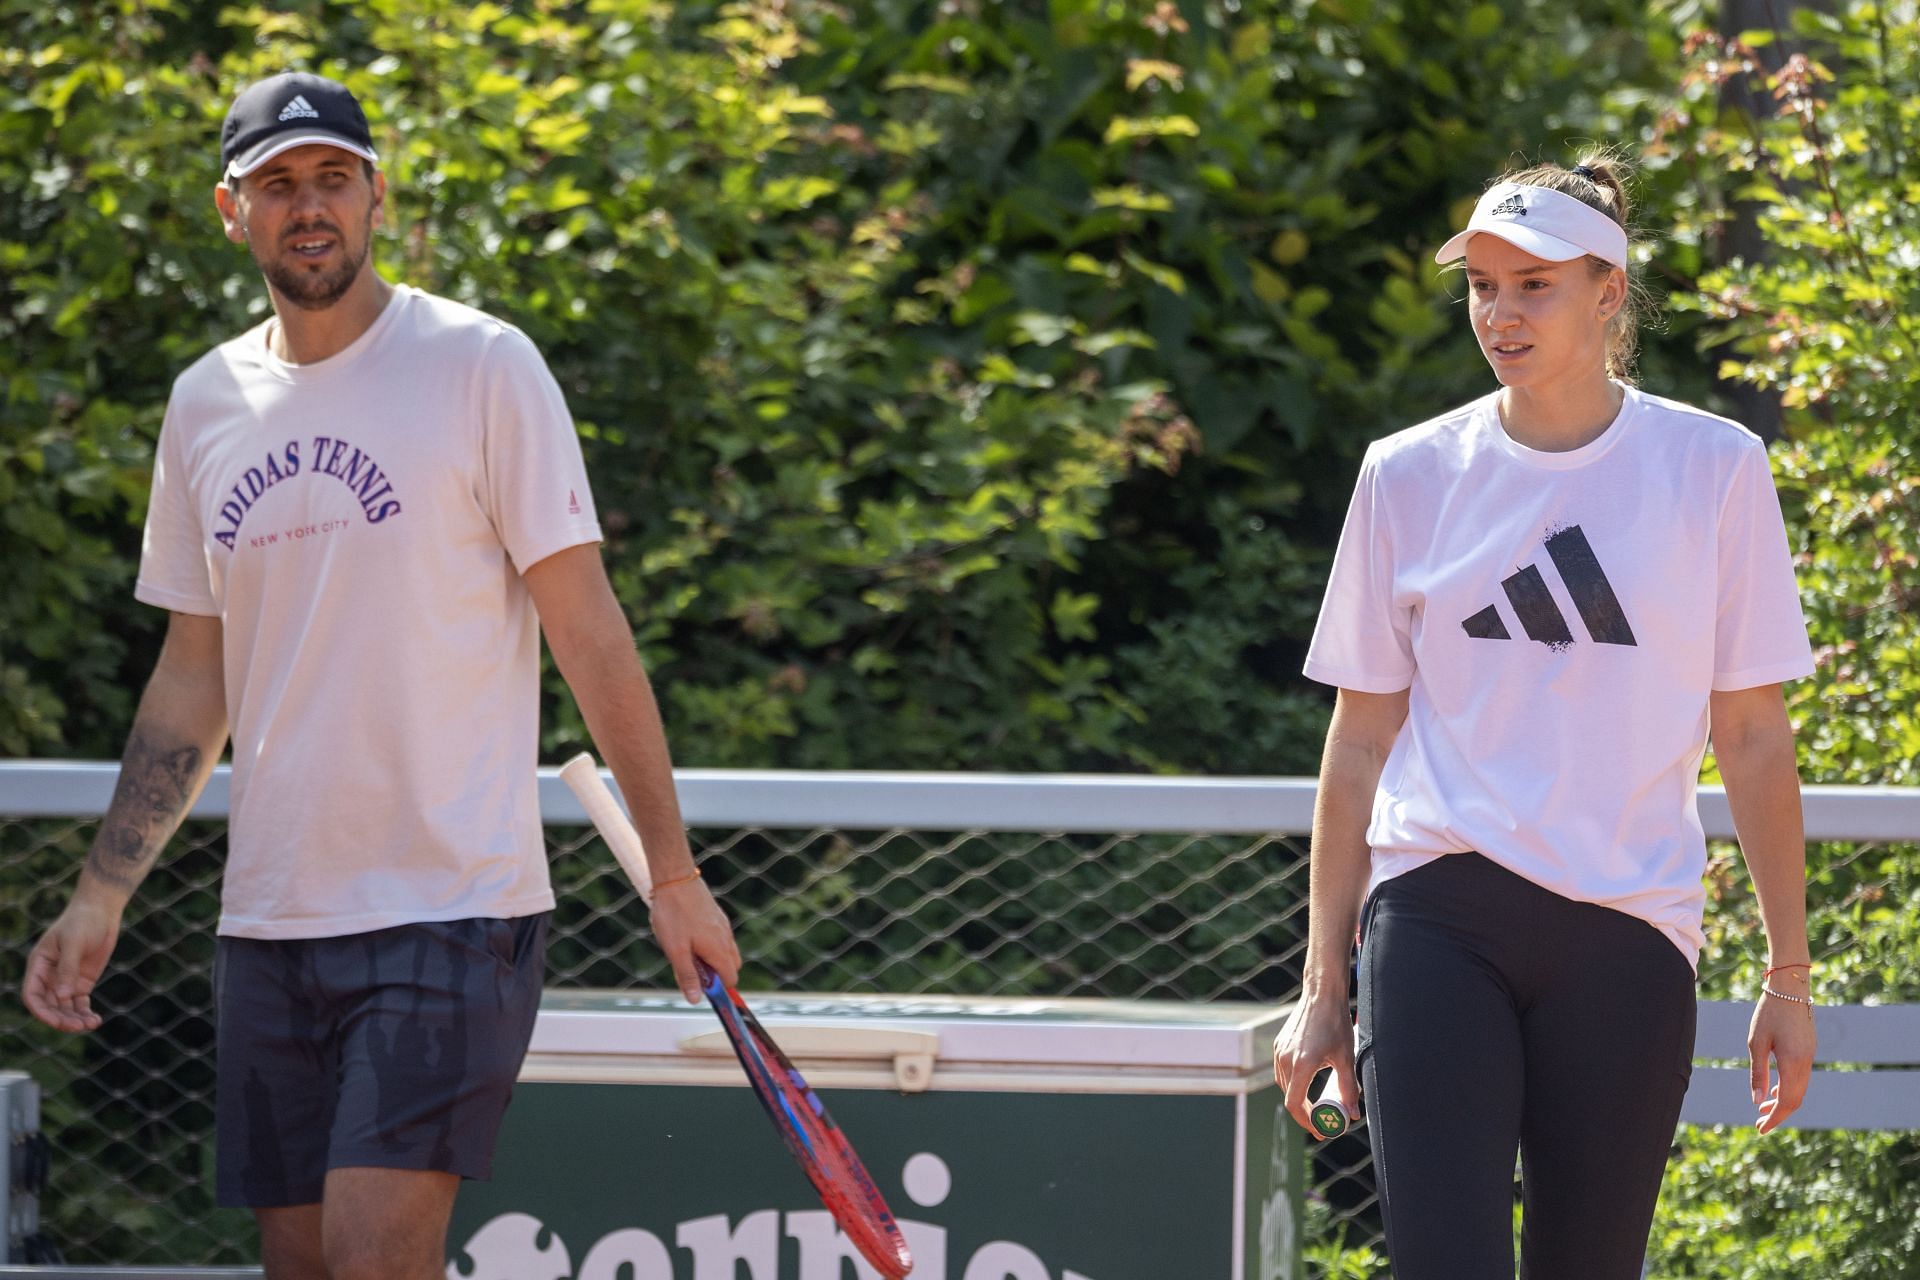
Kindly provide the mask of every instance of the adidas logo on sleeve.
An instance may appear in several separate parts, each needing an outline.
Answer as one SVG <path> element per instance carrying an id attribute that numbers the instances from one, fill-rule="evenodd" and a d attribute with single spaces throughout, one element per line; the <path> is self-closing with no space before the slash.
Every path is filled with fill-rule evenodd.
<path id="1" fill-rule="evenodd" d="M 284 122 L 299 118 L 319 119 L 319 113 L 306 99 L 303 95 L 297 95 L 286 104 L 278 115 L 278 120 Z"/>

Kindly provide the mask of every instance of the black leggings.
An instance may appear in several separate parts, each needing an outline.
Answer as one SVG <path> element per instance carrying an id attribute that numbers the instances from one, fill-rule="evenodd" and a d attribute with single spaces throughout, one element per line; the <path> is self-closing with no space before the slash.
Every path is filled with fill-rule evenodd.
<path id="1" fill-rule="evenodd" d="M 1521 1276 L 1534 1280 L 1638 1280 L 1663 1172 L 1690 1074 L 1695 1025 L 1694 974 L 1680 950 L 1650 924 L 1612 909 L 1566 899 L 1472 853 L 1446 856 L 1381 885 L 1366 904 L 1359 969 L 1360 1071 L 1391 1262 L 1396 1280 L 1486 1280 L 1513 1277 L 1513 1176 L 1517 1149 L 1522 1173 Z"/>

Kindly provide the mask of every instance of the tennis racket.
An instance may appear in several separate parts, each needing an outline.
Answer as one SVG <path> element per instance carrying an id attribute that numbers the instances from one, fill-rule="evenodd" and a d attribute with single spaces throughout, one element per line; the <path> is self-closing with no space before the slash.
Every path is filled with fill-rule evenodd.
<path id="1" fill-rule="evenodd" d="M 904 1239 L 882 1196 L 853 1149 L 817 1095 L 756 1018 L 740 995 L 702 960 L 694 958 L 702 988 L 719 1019 L 754 1092 L 792 1155 L 837 1223 L 865 1259 L 885 1280 L 903 1280 L 914 1265 Z M 640 837 L 601 778 L 594 757 L 583 752 L 562 766 L 559 774 L 579 800 L 644 901 L 651 906 L 652 882 Z"/>

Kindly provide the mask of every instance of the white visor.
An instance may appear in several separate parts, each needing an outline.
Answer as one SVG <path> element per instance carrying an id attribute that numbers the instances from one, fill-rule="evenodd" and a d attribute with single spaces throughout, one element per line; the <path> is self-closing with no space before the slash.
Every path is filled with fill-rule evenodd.
<path id="1" fill-rule="evenodd" d="M 1502 182 L 1486 192 L 1477 204 L 1466 228 L 1449 239 L 1435 254 L 1435 262 L 1446 264 L 1464 257 L 1469 239 L 1482 232 L 1498 237 L 1546 261 L 1559 262 L 1591 255 L 1623 268 L 1628 264 L 1628 238 L 1624 229 L 1607 214 L 1567 194 L 1546 187 Z"/>
<path id="2" fill-rule="evenodd" d="M 243 177 L 257 169 L 273 158 L 296 147 L 315 144 L 322 144 L 341 149 L 377 165 L 378 157 L 375 152 L 335 133 L 317 130 L 292 132 L 274 137 L 255 151 L 237 158 L 229 165 L 226 175 L 227 179 Z"/>

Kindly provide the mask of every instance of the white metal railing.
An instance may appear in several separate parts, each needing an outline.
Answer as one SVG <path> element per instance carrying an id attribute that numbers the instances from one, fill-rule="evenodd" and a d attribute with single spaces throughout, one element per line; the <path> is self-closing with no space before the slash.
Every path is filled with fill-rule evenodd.
<path id="1" fill-rule="evenodd" d="M 1305 834 L 1310 831 L 1316 780 L 1296 777 L 1177 777 L 1117 775 L 683 769 L 675 773 L 682 814 L 689 826 L 807 828 L 1078 832 L 1180 832 Z M 1920 840 L 1920 787 L 1815 785 L 1802 788 L 1807 837 L 1811 840 Z M 119 772 L 115 762 L 0 761 L 0 815 L 16 817 L 88 817 L 103 814 Z M 540 770 L 540 802 L 547 825 L 586 825 L 586 815 L 550 766 Z M 1698 811 L 1709 838 L 1732 839 L 1734 830 L 1723 787 L 1701 786 Z M 190 814 L 197 819 L 228 817 L 229 767 L 221 765 Z"/>

